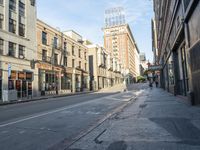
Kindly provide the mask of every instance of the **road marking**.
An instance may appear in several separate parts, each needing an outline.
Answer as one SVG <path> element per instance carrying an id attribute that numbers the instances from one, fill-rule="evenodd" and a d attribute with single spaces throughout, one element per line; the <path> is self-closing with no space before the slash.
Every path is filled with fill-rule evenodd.
<path id="1" fill-rule="evenodd" d="M 29 117 L 27 117 L 23 119 L 21 119 L 14 121 L 3 124 L 0 124 L 0 128 L 15 124 L 23 122 L 29 120 L 45 116 L 51 114 L 55 113 L 69 109 L 80 106 L 86 104 L 99 101 L 102 100 L 103 100 L 108 97 L 112 97 L 110 95 L 109 96 L 95 99 L 95 100 L 84 102 L 70 106 L 65 107 L 51 111 L 50 111 L 36 115 Z M 119 95 L 121 94 L 113 94 L 115 95 L 111 95 L 114 96 Z"/>

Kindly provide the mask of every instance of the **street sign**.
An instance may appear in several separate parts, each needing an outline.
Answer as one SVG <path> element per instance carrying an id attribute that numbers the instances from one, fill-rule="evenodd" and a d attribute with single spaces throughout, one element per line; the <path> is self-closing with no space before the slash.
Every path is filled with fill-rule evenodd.
<path id="1" fill-rule="evenodd" d="M 11 73 L 11 64 L 8 64 L 8 76 L 10 79 Z"/>
<path id="2" fill-rule="evenodd" d="M 151 65 L 153 66 L 149 66 L 148 70 L 150 70 L 155 71 L 163 69 L 162 68 L 162 66 L 160 65 Z"/>

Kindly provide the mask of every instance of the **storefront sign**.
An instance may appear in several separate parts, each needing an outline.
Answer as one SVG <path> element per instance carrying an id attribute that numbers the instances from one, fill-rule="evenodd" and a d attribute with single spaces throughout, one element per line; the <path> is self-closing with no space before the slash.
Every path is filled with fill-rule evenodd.
<path id="1" fill-rule="evenodd" d="M 11 71 L 11 75 L 10 78 L 14 80 L 17 78 L 17 74 L 16 71 Z"/>
<path id="2" fill-rule="evenodd" d="M 23 72 L 18 72 L 18 79 L 24 80 L 25 78 L 25 73 Z"/>
<path id="3" fill-rule="evenodd" d="M 51 65 L 45 64 L 37 64 L 37 67 L 41 69 L 48 70 L 52 70 L 52 69 Z"/>
<path id="4" fill-rule="evenodd" d="M 33 80 L 33 76 L 32 73 L 28 72 L 26 72 L 26 80 L 31 81 Z"/>

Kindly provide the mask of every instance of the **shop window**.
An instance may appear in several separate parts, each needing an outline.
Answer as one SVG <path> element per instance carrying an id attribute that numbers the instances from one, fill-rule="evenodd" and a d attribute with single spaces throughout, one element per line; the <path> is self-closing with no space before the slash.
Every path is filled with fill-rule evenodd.
<path id="1" fill-rule="evenodd" d="M 14 90 L 14 80 L 9 80 L 8 83 L 8 90 Z"/>
<path id="2" fill-rule="evenodd" d="M 61 79 L 61 89 L 64 90 L 71 90 L 71 78 L 66 75 L 68 74 L 64 74 L 64 75 Z"/>
<path id="3" fill-rule="evenodd" d="M 174 67 L 173 62 L 172 55 L 171 55 L 168 61 L 168 71 L 169 83 L 170 85 L 174 85 L 175 84 L 174 71 Z"/>

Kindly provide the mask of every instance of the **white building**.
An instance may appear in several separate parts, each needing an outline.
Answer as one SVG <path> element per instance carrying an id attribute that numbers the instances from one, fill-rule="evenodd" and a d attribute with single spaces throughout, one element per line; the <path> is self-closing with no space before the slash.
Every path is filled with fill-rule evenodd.
<path id="1" fill-rule="evenodd" d="M 1 93 L 0 98 L 4 101 L 21 99 L 33 96 L 37 96 L 38 86 L 37 87 L 38 81 L 38 70 L 34 69 L 34 65 L 31 65 L 37 57 L 36 56 L 37 45 L 36 40 L 36 11 L 35 0 L 0 0 L 0 91 Z"/>

